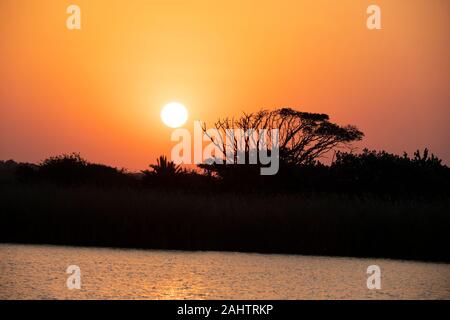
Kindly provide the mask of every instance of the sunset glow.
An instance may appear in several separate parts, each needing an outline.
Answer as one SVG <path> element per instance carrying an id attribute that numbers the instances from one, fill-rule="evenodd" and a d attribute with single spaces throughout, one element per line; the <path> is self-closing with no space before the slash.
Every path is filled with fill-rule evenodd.
<path id="1" fill-rule="evenodd" d="M 78 0 L 82 15 L 81 30 L 67 30 L 66 24 L 68 1 L 26 1 L 2 0 L 0 6 L 0 115 L 0 158 L 34 162 L 62 153 L 79 152 L 90 160 L 139 171 L 161 154 L 170 154 L 170 129 L 160 121 L 160 110 L 169 100 L 181 101 L 189 106 L 189 117 L 211 123 L 219 117 L 234 116 L 264 108 L 272 109 L 287 106 L 304 111 L 326 113 L 337 123 L 357 125 L 366 135 L 360 146 L 400 153 L 427 147 L 450 164 L 449 135 L 450 72 L 449 5 L 448 0 L 376 1 L 382 9 L 382 30 L 369 31 L 366 26 L 366 9 L 373 1 L 329 0 L 279 1 L 205 1 L 173 2 L 137 0 L 133 1 Z"/>

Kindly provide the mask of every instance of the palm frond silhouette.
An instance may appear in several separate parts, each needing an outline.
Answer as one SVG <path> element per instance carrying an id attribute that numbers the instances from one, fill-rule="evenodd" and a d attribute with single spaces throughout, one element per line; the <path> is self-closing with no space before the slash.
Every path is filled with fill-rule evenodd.
<path id="1" fill-rule="evenodd" d="M 153 169 L 153 173 L 157 175 L 175 175 L 183 172 L 183 168 L 179 165 L 175 164 L 173 161 L 169 161 L 166 156 L 160 156 L 157 160 L 157 164 L 152 164 L 149 166 Z"/>

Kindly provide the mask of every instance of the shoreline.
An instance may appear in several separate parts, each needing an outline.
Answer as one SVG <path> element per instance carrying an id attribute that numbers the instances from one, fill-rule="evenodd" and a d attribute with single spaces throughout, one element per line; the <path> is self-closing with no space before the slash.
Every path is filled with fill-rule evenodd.
<path id="1" fill-rule="evenodd" d="M 326 259 L 330 258 L 335 259 L 345 259 L 368 260 L 381 260 L 399 262 L 409 262 L 429 264 L 435 264 L 450 265 L 450 261 L 428 260 L 421 260 L 404 258 L 367 256 L 348 256 L 326 255 L 303 254 L 299 253 L 288 253 L 268 252 L 246 251 L 226 251 L 218 249 L 216 250 L 197 250 L 169 249 L 171 248 L 163 249 L 155 248 L 133 247 L 123 247 L 117 246 L 113 247 L 109 246 L 87 245 L 66 244 L 44 243 L 18 242 L 0 242 L 0 248 L 3 246 L 24 246 L 65 248 L 74 249 L 110 250 L 133 251 L 155 252 L 188 253 L 197 254 L 197 253 L 238 254 L 258 255 L 267 256 L 283 256 L 302 257 L 321 258 Z"/>

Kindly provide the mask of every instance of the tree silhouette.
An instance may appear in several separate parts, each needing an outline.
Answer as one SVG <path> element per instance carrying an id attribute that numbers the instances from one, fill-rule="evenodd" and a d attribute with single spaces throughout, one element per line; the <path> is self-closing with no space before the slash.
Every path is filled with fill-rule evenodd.
<path id="1" fill-rule="evenodd" d="M 65 154 L 48 158 L 43 161 L 38 165 L 20 164 L 16 171 L 16 175 L 19 181 L 28 182 L 43 182 L 56 183 L 62 185 L 82 185 L 86 184 L 93 185 L 126 185 L 133 184 L 133 178 L 127 173 L 125 169 L 119 169 L 101 164 L 91 163 L 84 159 L 76 152 L 71 154 Z"/>
<path id="2" fill-rule="evenodd" d="M 65 154 L 58 156 L 54 156 L 46 159 L 39 164 L 39 174 L 41 178 L 45 180 L 52 181 L 64 184 L 81 183 L 86 179 L 86 169 L 89 163 L 84 159 L 77 153 L 73 153 L 71 154 Z"/>
<path id="3" fill-rule="evenodd" d="M 204 123 L 202 130 L 217 147 L 221 154 L 214 156 L 225 162 L 238 163 L 239 158 L 243 156 L 249 158 L 261 148 L 262 134 L 267 135 L 266 148 L 270 151 L 278 147 L 280 163 L 293 166 L 314 164 L 320 157 L 332 150 L 338 150 L 344 148 L 350 149 L 352 142 L 361 140 L 364 134 L 353 125 L 341 126 L 329 121 L 329 116 L 325 114 L 302 112 L 287 108 L 270 111 L 262 110 L 256 113 L 244 114 L 239 118 L 228 118 L 220 119 L 213 125 L 218 135 L 211 134 Z M 224 165 L 207 163 L 199 166 L 203 169 L 218 173 L 223 170 Z M 229 133 L 236 129 L 248 133 L 239 138 Z M 274 145 L 273 133 L 273 129 L 278 129 L 278 143 Z"/>
<path id="4" fill-rule="evenodd" d="M 168 161 L 166 156 L 161 156 L 157 159 L 157 163 L 155 166 L 154 164 L 148 165 L 154 170 L 150 172 L 151 174 L 169 176 L 178 174 L 183 172 L 183 168 L 181 166 L 177 165 L 172 161 Z"/>
<path id="5" fill-rule="evenodd" d="M 142 182 L 143 180 L 144 185 L 156 187 L 172 187 L 177 186 L 183 182 L 183 178 L 187 175 L 187 171 L 180 166 L 176 164 L 172 161 L 169 161 L 166 156 L 161 156 L 157 158 L 157 164 L 150 164 L 149 166 L 152 170 L 145 170 L 141 171 L 143 175 Z"/>
<path id="6" fill-rule="evenodd" d="M 406 194 L 435 194 L 449 194 L 450 188 L 450 171 L 448 167 L 442 164 L 442 160 L 432 154 L 426 149 L 421 153 L 418 149 L 411 159 L 406 152 L 402 156 L 389 153 L 385 151 L 379 151 L 364 149 L 362 153 L 358 154 L 338 152 L 335 160 L 331 165 L 329 170 L 331 175 L 328 179 L 334 184 L 334 189 L 342 191 L 355 192 L 368 192 L 383 193 L 392 195 L 401 193 Z"/>
<path id="7" fill-rule="evenodd" d="M 442 166 L 442 160 L 435 156 L 433 153 L 430 156 L 428 148 L 425 148 L 422 156 L 420 150 L 418 150 L 414 153 L 414 157 L 412 160 L 412 162 L 423 167 L 433 167 L 438 168 Z M 407 157 L 407 155 L 405 152 L 405 157 Z"/>

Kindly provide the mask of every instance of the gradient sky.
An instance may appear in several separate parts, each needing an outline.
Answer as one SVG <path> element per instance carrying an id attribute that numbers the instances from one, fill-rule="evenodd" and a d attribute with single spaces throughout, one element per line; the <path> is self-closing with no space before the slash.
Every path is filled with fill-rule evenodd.
<path id="1" fill-rule="evenodd" d="M 210 123 L 216 118 L 265 108 L 292 107 L 304 111 L 328 113 L 336 123 L 357 125 L 367 135 L 360 145 L 399 153 L 427 147 L 450 164 L 449 136 L 450 102 L 450 0 L 354 0 L 230 1 L 72 0 L 0 0 L 0 159 L 35 162 L 60 153 L 79 152 L 88 160 L 136 170 L 143 169 L 160 154 L 171 154 L 170 130 L 161 123 L 159 114 L 163 104 L 175 100 L 186 104 L 190 114 L 189 123 L 196 119 Z M 379 4 L 382 10 L 382 30 L 369 31 L 366 27 L 366 8 L 371 4 Z M 66 28 L 66 8 L 71 4 L 79 4 L 82 14 L 82 31 L 71 31 Z"/>

